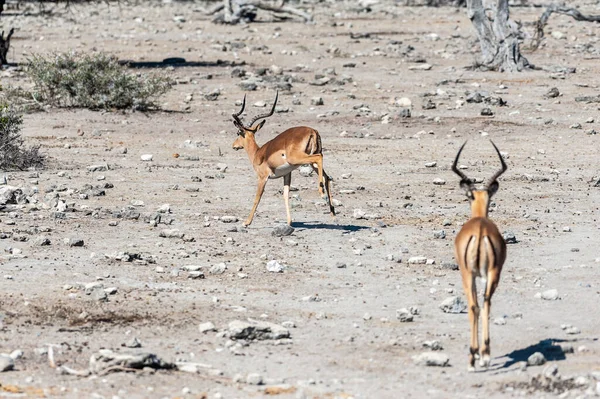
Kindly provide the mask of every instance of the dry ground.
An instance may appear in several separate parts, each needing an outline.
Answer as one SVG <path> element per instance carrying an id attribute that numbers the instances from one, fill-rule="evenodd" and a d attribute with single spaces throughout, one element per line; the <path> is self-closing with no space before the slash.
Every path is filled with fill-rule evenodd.
<path id="1" fill-rule="evenodd" d="M 599 187 L 598 150 L 600 136 L 585 131 L 598 128 L 598 105 L 575 102 L 575 96 L 599 94 L 598 27 L 553 16 L 547 30 L 564 32 L 564 40 L 549 35 L 543 48 L 527 57 L 538 67 L 576 67 L 576 73 L 563 74 L 541 69 L 513 75 L 465 70 L 475 57 L 474 34 L 464 10 L 385 6 L 364 14 L 327 3 L 315 10 L 317 24 L 259 22 L 248 26 L 215 26 L 190 3 L 146 3 L 142 6 L 78 6 L 50 17 L 9 12 L 1 24 L 17 27 L 10 59 L 23 64 L 30 53 L 60 50 L 104 51 L 123 59 L 147 62 L 182 56 L 190 63 L 162 70 L 180 82 L 161 102 L 165 111 L 147 114 L 54 109 L 25 116 L 24 133 L 30 141 L 40 143 L 53 162 L 36 177 L 32 172 L 8 173 L 9 184 L 21 187 L 38 186 L 40 206 L 52 186 L 76 190 L 58 193 L 76 210 L 57 220 L 52 210 L 1 213 L 2 251 L 0 281 L 0 351 L 24 350 L 15 370 L 0 376 L 4 396 L 13 384 L 29 396 L 155 398 L 183 396 L 182 389 L 189 387 L 189 397 L 247 398 L 266 395 L 263 387 L 232 381 L 237 374 L 260 373 L 269 385 L 287 383 L 280 397 L 357 398 L 521 396 L 525 384 L 544 367 L 521 368 L 522 363 L 546 341 L 572 345 L 574 353 L 546 352 L 564 376 L 586 376 L 599 371 L 598 274 Z M 333 196 L 342 203 L 337 219 L 331 221 L 317 192 L 316 178 L 293 174 L 295 234 L 285 238 L 272 238 L 271 228 L 285 219 L 280 180 L 270 181 L 255 221 L 248 229 L 240 228 L 254 197 L 255 178 L 245 153 L 230 149 L 236 133 L 229 117 L 244 94 L 232 72 L 234 62 L 249 73 L 276 65 L 293 78 L 291 91 L 280 92 L 279 108 L 289 110 L 271 117 L 257 138 L 262 143 L 289 126 L 310 125 L 323 136 L 325 167 L 334 179 Z M 466 314 L 444 314 L 437 305 L 452 293 L 463 296 L 459 273 L 441 265 L 453 261 L 453 237 L 470 210 L 449 167 L 460 144 L 470 138 L 462 159 L 470 175 L 486 178 L 499 166 L 488 137 L 506 154 L 509 171 L 502 177 L 491 215 L 502 231 L 513 231 L 519 242 L 508 247 L 508 259 L 492 307 L 492 319 L 506 316 L 506 325 L 492 325 L 492 368 L 486 372 L 466 373 L 469 329 Z M 178 359 L 207 363 L 213 369 L 196 375 L 179 372 L 120 373 L 84 378 L 56 374 L 39 349 L 56 343 L 55 360 L 76 369 L 86 368 L 91 354 L 101 348 L 118 349 L 133 337 L 139 338 L 144 349 L 172 361 Z M 198 323 L 212 321 L 222 332 L 233 319 L 262 318 L 275 323 L 294 321 L 291 343 L 253 342 L 234 353 L 221 333 L 199 333 Z M 411 357 L 424 351 L 423 342 L 440 340 L 452 367 L 438 368 L 415 366 Z M 484 104 L 464 103 L 467 91 L 483 90 L 507 100 L 507 107 L 491 106 L 495 117 L 479 116 Z M 190 265 L 209 266 L 225 261 L 228 271 L 196 281 L 171 271 Z M 97 303 L 76 286 L 97 281 L 119 290 L 105 303 Z M 250 104 L 273 101 L 274 88 L 269 71 L 258 91 L 248 92 Z M 169 203 L 173 224 L 154 227 L 142 219 Z M 78 198 L 84 184 L 114 183 L 104 197 Z M 140 220 L 117 219 L 113 215 L 136 200 L 143 201 Z M 332 67 L 344 85 L 311 86 L 316 74 L 329 75 Z M 400 119 L 393 97 L 412 99 L 412 119 Z M 395 310 L 414 305 L 421 310 L 412 323 L 399 323 Z M 16 68 L 2 74 L 2 85 L 29 84 Z M 516 7 L 515 18 L 530 24 L 541 10 Z M 124 263 L 105 256 L 120 252 L 139 253 L 145 260 Z M 194 240 L 159 238 L 159 231 L 175 227 Z M 51 246 L 34 245 L 41 226 L 50 227 Z M 283 274 L 267 273 L 266 259 L 277 259 L 288 268 Z M 561 300 L 543 301 L 534 294 L 556 288 Z M 414 255 L 436 260 L 434 265 L 411 265 L 406 260 Z M 355 220 L 354 209 L 379 215 L 379 219 Z M 64 238 L 84 238 L 85 247 L 69 248 Z M 578 335 L 567 335 L 560 324 L 570 324 L 582 330 Z M 88 165 L 109 164 L 108 172 L 87 172 Z M 432 65 L 431 70 L 410 70 L 421 59 Z M 206 101 L 202 94 L 221 89 L 217 101 Z M 215 219 L 227 214 L 241 221 L 230 225 Z M 543 95 L 554 86 L 563 94 L 550 100 Z M 21 248 L 23 257 L 10 256 L 9 248 Z M 310 105 L 314 96 L 323 97 L 324 106 Z M 434 109 L 421 109 L 429 98 L 438 106 Z M 153 154 L 153 162 L 141 162 L 141 154 Z M 433 239 L 438 230 L 446 231 L 446 239 Z M 219 162 L 228 165 L 224 174 L 216 169 Z M 435 178 L 445 179 L 446 185 L 433 185 Z M 250 115 L 265 109 L 249 106 Z M 195 148 L 183 144 L 188 140 L 199 143 Z M 401 263 L 385 260 L 392 253 Z"/>

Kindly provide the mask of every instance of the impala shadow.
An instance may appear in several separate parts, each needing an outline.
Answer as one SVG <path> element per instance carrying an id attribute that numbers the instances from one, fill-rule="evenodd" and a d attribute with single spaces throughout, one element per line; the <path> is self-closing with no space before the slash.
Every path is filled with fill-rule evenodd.
<path id="1" fill-rule="evenodd" d="M 528 358 L 535 353 L 538 352 L 542 353 L 548 362 L 557 361 L 561 361 L 566 359 L 566 354 L 570 353 L 571 349 L 566 349 L 566 345 L 560 345 L 563 344 L 574 343 L 579 340 L 575 339 L 572 340 L 548 338 L 540 341 L 536 344 L 530 345 L 524 348 L 515 350 L 502 356 L 495 358 L 501 362 L 493 368 L 490 368 L 490 371 L 504 372 L 512 366 L 521 362 L 527 362 Z M 503 364 L 502 362 L 501 361 L 506 358 Z"/>
<path id="2" fill-rule="evenodd" d="M 293 222 L 292 225 L 295 229 L 303 229 L 316 230 L 320 229 L 329 230 L 340 230 L 353 232 L 363 230 L 371 228 L 367 226 L 351 225 L 345 225 L 325 223 L 314 221 L 316 222 Z"/>
<path id="3" fill-rule="evenodd" d="M 154 68 L 164 68 L 171 67 L 175 68 L 190 67 L 225 67 L 242 66 L 246 64 L 245 62 L 239 62 L 223 60 L 209 61 L 188 61 L 183 58 L 168 58 L 161 61 L 144 61 L 122 60 L 118 60 L 119 64 L 135 69 Z"/>

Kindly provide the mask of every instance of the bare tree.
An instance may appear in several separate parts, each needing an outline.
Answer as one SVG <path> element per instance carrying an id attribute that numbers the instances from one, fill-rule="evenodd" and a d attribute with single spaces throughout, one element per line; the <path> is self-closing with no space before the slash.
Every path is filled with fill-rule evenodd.
<path id="1" fill-rule="evenodd" d="M 520 48 L 521 36 L 518 25 L 509 18 L 509 9 L 508 0 L 498 0 L 490 12 L 491 16 L 488 16 L 482 0 L 467 0 L 468 15 L 476 30 L 481 48 L 482 57 L 478 62 L 477 66 L 488 69 L 511 72 L 516 71 L 521 71 L 529 66 L 529 62 L 521 53 Z"/>

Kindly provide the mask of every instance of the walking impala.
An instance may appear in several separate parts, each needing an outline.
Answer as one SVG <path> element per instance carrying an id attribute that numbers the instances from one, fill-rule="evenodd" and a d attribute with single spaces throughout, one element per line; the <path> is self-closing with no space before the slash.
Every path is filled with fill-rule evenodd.
<path id="1" fill-rule="evenodd" d="M 273 115 L 277 102 L 278 96 L 277 92 L 272 108 L 269 113 L 256 116 L 248 125 L 244 125 L 240 117 L 245 108 L 246 97 L 245 95 L 240 112 L 232 114 L 234 124 L 238 129 L 238 137 L 233 144 L 233 150 L 245 149 L 258 177 L 258 186 L 252 210 L 244 225 L 250 225 L 265 188 L 268 179 L 284 178 L 284 199 L 287 215 L 287 224 L 291 224 L 291 217 L 289 203 L 289 192 L 291 181 L 291 172 L 305 164 L 310 164 L 318 173 L 320 195 L 325 198 L 329 207 L 331 215 L 335 217 L 335 211 L 332 203 L 330 191 L 330 179 L 323 169 L 323 160 L 321 138 L 317 131 L 309 127 L 301 126 L 288 129 L 266 143 L 261 147 L 256 143 L 255 135 L 263 126 L 267 118 Z M 326 189 L 327 195 L 325 196 L 324 189 Z M 260 123 L 254 124 L 262 119 Z"/>
<path id="2" fill-rule="evenodd" d="M 455 241 L 455 255 L 460 268 L 464 291 L 467 297 L 469 318 L 471 329 L 471 337 L 469 361 L 469 371 L 474 371 L 475 358 L 479 356 L 479 342 L 478 331 L 479 309 L 475 281 L 476 277 L 481 277 L 485 287 L 482 319 L 483 323 L 483 344 L 480 363 L 481 367 L 488 367 L 490 362 L 490 348 L 489 321 L 491 298 L 498 285 L 503 264 L 506 258 L 506 244 L 496 225 L 488 218 L 489 200 L 497 192 L 499 185 L 496 179 L 506 171 L 507 167 L 496 145 L 492 143 L 500 159 L 501 167 L 488 181 L 486 185 L 481 188 L 476 188 L 473 180 L 469 178 L 457 168 L 457 163 L 466 142 L 460 148 L 451 169 L 461 178 L 460 187 L 465 190 L 471 206 L 471 219 L 466 222 L 458 234 Z"/>

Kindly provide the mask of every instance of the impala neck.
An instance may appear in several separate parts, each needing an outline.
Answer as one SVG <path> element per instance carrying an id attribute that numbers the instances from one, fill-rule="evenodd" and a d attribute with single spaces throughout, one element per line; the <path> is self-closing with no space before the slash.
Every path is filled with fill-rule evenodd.
<path id="1" fill-rule="evenodd" d="M 245 149 L 251 162 L 254 164 L 254 160 L 257 152 L 260 148 L 256 142 L 253 134 L 248 134 L 247 132 L 248 136 L 246 142 L 244 146 Z"/>
<path id="2" fill-rule="evenodd" d="M 489 195 L 487 191 L 473 191 L 473 196 L 474 198 L 471 203 L 472 217 L 480 217 L 487 218 L 488 214 L 489 200 Z"/>

